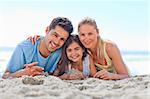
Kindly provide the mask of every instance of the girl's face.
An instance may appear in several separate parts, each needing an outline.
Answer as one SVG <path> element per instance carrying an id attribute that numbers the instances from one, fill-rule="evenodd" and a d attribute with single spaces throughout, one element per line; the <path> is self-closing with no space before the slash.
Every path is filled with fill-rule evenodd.
<path id="1" fill-rule="evenodd" d="M 98 33 L 95 28 L 94 26 L 88 24 L 84 24 L 80 26 L 79 31 L 79 36 L 80 40 L 84 46 L 88 49 L 95 49 L 97 42 Z"/>
<path id="2" fill-rule="evenodd" d="M 74 62 L 78 62 L 82 61 L 83 52 L 84 52 L 82 48 L 80 47 L 78 43 L 74 42 L 70 44 L 66 50 L 67 55 L 68 59 Z"/>

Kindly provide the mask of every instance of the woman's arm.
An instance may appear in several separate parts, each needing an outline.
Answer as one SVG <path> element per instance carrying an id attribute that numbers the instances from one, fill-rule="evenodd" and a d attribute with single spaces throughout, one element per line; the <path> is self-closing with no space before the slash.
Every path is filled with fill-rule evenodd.
<path id="1" fill-rule="evenodd" d="M 114 66 L 117 73 L 118 74 L 111 74 L 111 79 L 121 79 L 129 77 L 129 74 L 126 66 L 123 61 L 122 57 L 118 48 L 117 45 L 111 42 L 108 42 L 106 45 L 106 50 L 108 54 L 108 55 L 110 58 L 111 60 L 112 58 L 112 62 Z"/>
<path id="2" fill-rule="evenodd" d="M 31 36 L 27 38 L 27 39 L 31 41 L 33 45 L 39 40 L 41 36 L 39 35 L 33 35 L 35 36 Z"/>
<path id="3" fill-rule="evenodd" d="M 114 80 L 123 79 L 129 77 L 129 74 L 127 69 L 124 63 L 119 50 L 116 44 L 115 44 L 111 42 L 107 42 L 106 47 L 106 51 L 110 59 L 111 59 L 115 69 L 117 73 L 118 74 L 114 73 L 111 73 L 104 69 L 100 71 L 97 72 L 94 76 L 94 77 L 99 78 L 106 80 Z"/>

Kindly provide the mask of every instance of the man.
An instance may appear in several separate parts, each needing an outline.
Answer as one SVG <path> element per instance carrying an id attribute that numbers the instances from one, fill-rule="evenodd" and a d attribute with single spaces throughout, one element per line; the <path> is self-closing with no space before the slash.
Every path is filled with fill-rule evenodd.
<path id="1" fill-rule="evenodd" d="M 65 42 L 72 32 L 73 31 L 73 27 L 71 21 L 66 18 L 62 17 L 56 17 L 58 18 L 54 18 L 51 23 L 47 28 L 46 35 L 35 43 L 34 45 L 28 40 L 26 40 L 20 43 L 16 48 L 7 66 L 7 68 L 6 72 L 3 77 L 3 78 L 16 77 L 20 77 L 24 75 L 33 76 L 40 75 L 44 72 L 53 73 L 53 72 L 55 69 L 61 56 L 61 48 Z"/>

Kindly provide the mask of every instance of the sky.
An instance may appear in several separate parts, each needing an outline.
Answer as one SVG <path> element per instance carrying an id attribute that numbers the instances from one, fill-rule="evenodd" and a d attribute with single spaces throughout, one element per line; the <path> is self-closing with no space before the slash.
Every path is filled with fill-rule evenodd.
<path id="1" fill-rule="evenodd" d="M 150 38 L 149 40 L 150 34 L 150 4 L 149 0 L 0 0 L 0 47 L 8 46 L 9 47 L 14 47 L 20 42 L 30 36 L 38 34 L 39 35 L 45 35 L 45 29 L 50 23 L 52 19 L 56 17 L 61 16 L 69 18 L 72 22 L 74 27 L 74 33 L 78 33 L 77 30 L 78 23 L 85 17 L 90 17 L 94 19 L 97 23 L 98 27 L 100 31 L 100 36 L 104 39 L 108 39 L 114 41 L 118 46 L 121 50 L 143 50 L 150 51 Z"/>

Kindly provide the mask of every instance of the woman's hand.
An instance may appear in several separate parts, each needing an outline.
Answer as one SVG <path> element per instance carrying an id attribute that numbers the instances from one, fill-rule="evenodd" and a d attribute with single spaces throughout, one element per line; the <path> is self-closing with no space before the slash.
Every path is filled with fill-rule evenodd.
<path id="1" fill-rule="evenodd" d="M 35 44 L 37 40 L 41 39 L 40 38 L 40 35 L 34 35 L 36 36 L 31 37 L 33 36 L 28 37 L 27 40 L 29 40 L 33 43 L 31 44 Z"/>
<path id="2" fill-rule="evenodd" d="M 108 71 L 104 69 L 102 70 L 97 72 L 93 77 L 98 78 L 104 79 L 105 80 L 112 80 L 113 78 L 113 73 L 108 72 Z"/>

